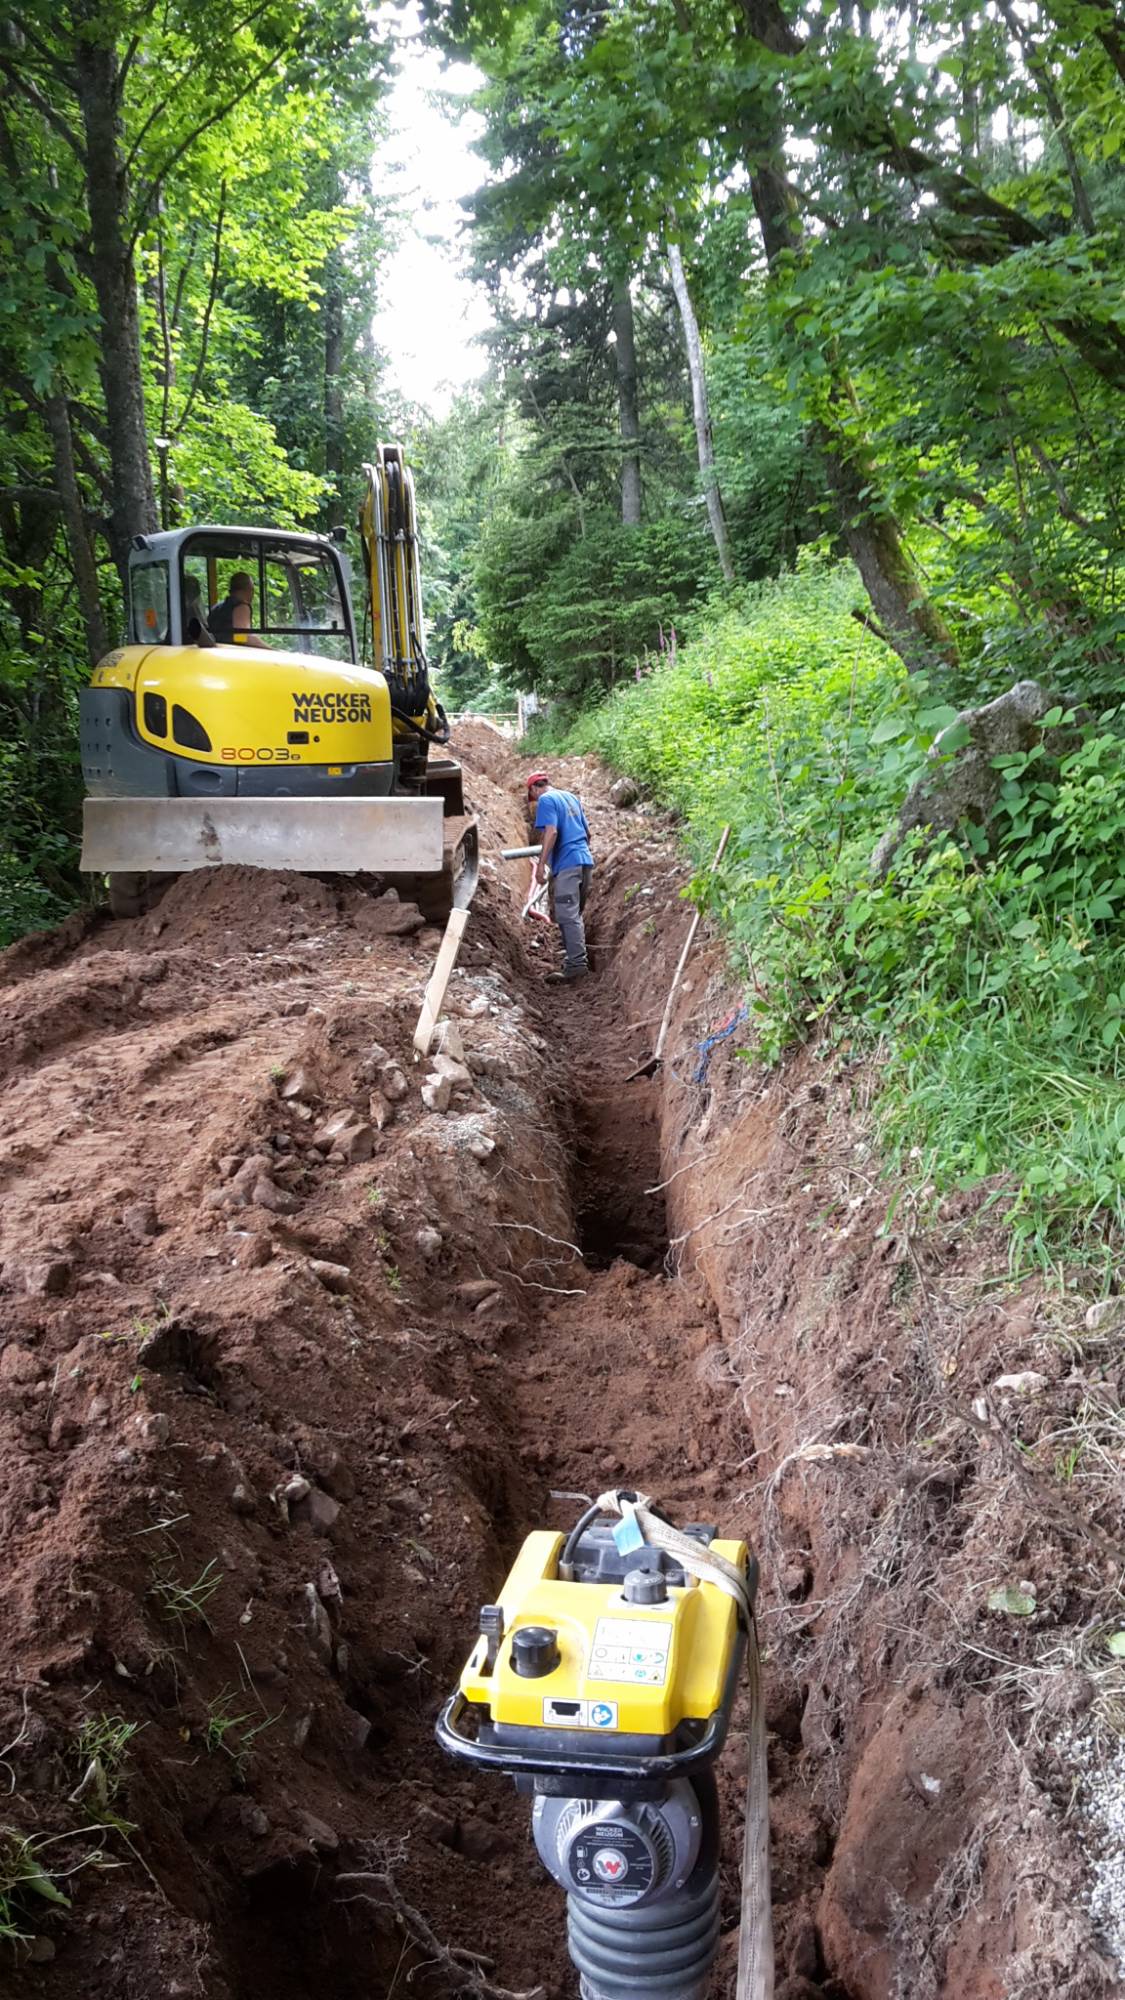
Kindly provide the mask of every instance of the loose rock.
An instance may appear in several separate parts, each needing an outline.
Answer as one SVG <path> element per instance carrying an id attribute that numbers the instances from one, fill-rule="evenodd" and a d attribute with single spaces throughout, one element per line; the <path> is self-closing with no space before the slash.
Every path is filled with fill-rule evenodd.
<path id="1" fill-rule="evenodd" d="M 251 1269 L 263 1267 L 271 1260 L 273 1253 L 273 1246 L 269 1236 L 257 1233 L 242 1233 L 236 1241 L 232 1255 L 232 1264 L 238 1268 Z"/>
<path id="2" fill-rule="evenodd" d="M 313 1258 L 309 1260 L 309 1270 L 328 1291 L 338 1295 L 346 1294 L 350 1288 L 350 1267 L 319 1259 Z"/>
<path id="3" fill-rule="evenodd" d="M 376 1091 L 371 1094 L 369 1101 L 369 1117 L 375 1131 L 381 1133 L 392 1120 L 394 1115 L 393 1107 L 381 1091 Z"/>
<path id="4" fill-rule="evenodd" d="M 290 1502 L 290 1513 L 293 1520 L 311 1527 L 314 1533 L 325 1535 L 331 1530 L 341 1511 L 340 1503 L 313 1487 L 296 1502 Z"/>
<path id="5" fill-rule="evenodd" d="M 993 1392 L 1005 1392 L 1024 1397 L 1040 1393 L 1049 1386 L 1047 1376 L 1037 1371 L 1029 1370 L 1015 1373 L 1003 1374 L 997 1377 L 992 1385 Z"/>
<path id="6" fill-rule="evenodd" d="M 315 1099 L 317 1093 L 311 1076 L 304 1067 L 298 1066 L 284 1077 L 279 1086 L 279 1096 L 286 1101 Z"/>
<path id="7" fill-rule="evenodd" d="M 461 1032 L 454 1021 L 444 1019 L 439 1025 L 437 1033 L 438 1050 L 441 1055 L 459 1063 L 464 1063 L 465 1053 Z"/>
<path id="8" fill-rule="evenodd" d="M 333 1652 L 333 1637 L 328 1613 L 317 1592 L 315 1584 L 308 1582 L 304 1588 L 308 1632 L 314 1649 L 326 1666 L 331 1664 Z M 306 1726 L 305 1739 L 309 1732 Z"/>
<path id="9" fill-rule="evenodd" d="M 264 1177 L 255 1183 L 251 1197 L 253 1204 L 276 1214 L 293 1214 L 299 1209 L 300 1203 L 294 1195 L 279 1187 L 270 1179 Z"/>
<path id="10" fill-rule="evenodd" d="M 443 1113 L 447 1111 L 452 1093 L 452 1083 L 448 1076 L 436 1072 L 426 1078 L 421 1087 L 421 1098 L 426 1109 L 434 1112 Z"/>
<path id="11" fill-rule="evenodd" d="M 333 1145 L 330 1157 L 335 1161 L 350 1164 L 368 1160 L 373 1156 L 375 1143 L 375 1131 L 370 1123 L 356 1121 L 339 1134 Z"/>
<path id="12" fill-rule="evenodd" d="M 334 1113 L 320 1125 L 314 1133 L 312 1139 L 313 1146 L 321 1151 L 327 1152 L 333 1147 L 340 1136 L 356 1122 L 356 1114 L 349 1108 L 344 1108 Z"/>
<path id="13" fill-rule="evenodd" d="M 330 1825 L 307 1812 L 300 1812 L 297 1818 L 298 1830 L 314 1851 L 320 1853 L 335 1853 L 339 1847 L 339 1836 Z"/>
<path id="14" fill-rule="evenodd" d="M 474 1305 L 495 1294 L 499 1290 L 498 1282 L 494 1279 L 483 1278 L 460 1282 L 455 1288 L 455 1295 L 469 1305 Z"/>
<path id="15" fill-rule="evenodd" d="M 472 1074 L 464 1062 L 445 1055 L 438 1055 L 433 1061 L 433 1071 L 437 1076 L 448 1079 L 451 1090 L 471 1088 L 473 1083 Z"/>
<path id="16" fill-rule="evenodd" d="M 409 1087 L 407 1076 L 401 1066 L 396 1062 L 388 1062 L 379 1073 L 379 1085 L 383 1097 L 391 1103 L 397 1103 L 407 1094 Z"/>
<path id="17" fill-rule="evenodd" d="M 69 1261 L 62 1257 L 54 1257 L 30 1263 L 24 1267 L 24 1289 L 29 1296 L 57 1296 L 65 1291 L 70 1281 L 72 1267 Z"/>

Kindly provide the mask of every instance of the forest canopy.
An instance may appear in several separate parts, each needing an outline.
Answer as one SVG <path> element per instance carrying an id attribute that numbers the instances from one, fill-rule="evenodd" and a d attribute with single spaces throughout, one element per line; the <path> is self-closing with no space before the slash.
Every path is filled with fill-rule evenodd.
<path id="1" fill-rule="evenodd" d="M 467 206 L 460 250 L 492 313 L 481 379 L 444 415 L 412 413 L 406 442 L 419 470 L 431 657 L 452 704 L 533 689 L 572 710 L 632 683 L 750 588 L 794 572 L 808 550 L 851 564 L 854 619 L 903 671 L 955 706 L 1034 675 L 1073 700 L 1114 691 L 1121 649 L 1122 269 L 1125 30 L 1104 0 L 993 0 L 986 7 L 929 0 L 872 15 L 856 4 L 784 8 L 775 0 L 427 0 L 426 33 L 443 51 L 476 64 L 482 181 Z M 243 12 L 180 0 L 157 12 L 123 0 L 46 6 L 22 0 L 0 32 L 0 326 L 6 454 L 0 482 L 0 804 L 9 836 L 0 868 L 0 921 L 8 935 L 66 907 L 76 894 L 76 687 L 121 630 L 121 577 L 133 535 L 201 518 L 329 527 L 351 520 L 358 470 L 396 404 L 372 330 L 389 242 L 423 219 L 393 214 L 380 188 L 399 8 L 374 19 L 352 0 L 265 0 Z"/>

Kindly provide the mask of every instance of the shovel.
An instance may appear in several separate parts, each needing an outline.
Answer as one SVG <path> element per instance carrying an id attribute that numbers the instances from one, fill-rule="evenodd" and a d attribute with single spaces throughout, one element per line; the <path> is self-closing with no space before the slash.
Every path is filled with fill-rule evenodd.
<path id="1" fill-rule="evenodd" d="M 672 980 L 652 1055 L 624 1078 L 626 1082 L 653 1077 L 662 1065 L 664 1044 L 670 1023 L 674 1003 L 695 939 L 702 913 L 697 909 L 694 913 Z M 730 830 L 729 825 L 723 829 L 708 872 L 712 874 L 716 871 L 724 853 Z"/>

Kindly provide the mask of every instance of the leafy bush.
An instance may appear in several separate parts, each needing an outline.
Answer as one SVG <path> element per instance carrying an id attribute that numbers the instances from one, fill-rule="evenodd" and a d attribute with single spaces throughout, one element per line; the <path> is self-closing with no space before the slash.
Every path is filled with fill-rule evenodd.
<path id="1" fill-rule="evenodd" d="M 937 732 L 954 719 L 850 615 L 857 588 L 851 571 L 808 560 L 797 575 L 749 593 L 739 607 L 707 617 L 678 657 L 585 715 L 570 729 L 569 748 L 594 749 L 631 772 L 683 815 L 690 848 L 702 864 L 724 822 L 733 830 L 723 870 L 692 885 L 725 926 L 760 1025 L 755 1054 L 770 1061 L 817 1026 L 881 1054 L 880 1120 L 890 1161 L 937 1190 L 992 1181 L 1013 1225 L 1016 1252 L 1049 1259 L 1067 1241 L 1118 1238 L 1125 1224 L 1125 708 L 1080 726 L 1057 710 L 1064 746 L 1001 759 L 1002 795 L 990 829 L 966 828 L 963 840 L 909 838 L 883 881 L 871 877 L 870 856 Z"/>
<path id="2" fill-rule="evenodd" d="M 63 640 L 39 656 L 30 655 L 0 626 L 0 948 L 25 932 L 57 922 L 80 900 L 82 891 L 77 867 L 82 788 L 78 743 L 77 691 L 86 671 L 74 645 Z"/>

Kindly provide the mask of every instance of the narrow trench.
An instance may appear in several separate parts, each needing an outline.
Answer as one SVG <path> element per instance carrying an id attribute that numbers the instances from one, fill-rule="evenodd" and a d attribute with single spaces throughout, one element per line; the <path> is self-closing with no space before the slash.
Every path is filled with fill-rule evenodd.
<path id="1" fill-rule="evenodd" d="M 505 1568 L 532 1528 L 569 1528 L 582 1502 L 610 1485 L 635 1484 L 662 1502 L 675 1520 L 713 1520 L 720 1532 L 752 1535 L 751 1521 L 730 1518 L 730 1496 L 744 1478 L 728 1430 L 731 1398 L 703 1365 L 720 1338 L 716 1307 L 698 1277 L 666 1275 L 668 1226 L 661 1160 L 659 1080 L 624 1083 L 629 1065 L 617 1030 L 622 996 L 599 979 L 584 1008 L 555 1023 L 567 1081 L 559 1123 L 570 1150 L 574 1230 L 584 1263 L 563 1281 L 572 1295 L 548 1297 L 503 1355 L 493 1407 L 507 1443 L 509 1469 L 498 1491 L 481 1489 Z M 483 1955 L 495 1985 L 506 1992 L 530 1990 L 540 1980 L 550 2000 L 573 2000 L 578 1982 L 567 1953 L 565 1899 L 541 1866 L 530 1838 L 530 1803 L 505 1779 L 450 1767 L 431 1742 L 433 1707 L 454 1684 L 473 1632 L 471 1616 L 465 1628 L 434 1633 L 425 1703 L 383 1737 L 378 1754 L 394 1785 L 416 1786 L 467 1821 L 505 1857 L 475 1878 L 480 1905 L 449 1903 L 422 1867 L 411 1894 L 436 1931 Z M 392 1932 L 386 1947 L 347 1911 L 326 1929 L 315 1873 L 304 1883 L 270 1877 L 250 1887 L 251 1937 L 264 1925 L 295 1962 L 315 1963 L 345 2000 L 370 2000 L 417 1991 L 431 2000 L 452 2000 L 456 1982 Z M 804 1974 L 781 1989 L 803 2000 L 853 2000 L 843 1987 L 826 1976 L 813 1921 L 817 1892 L 832 1851 L 828 1829 L 815 1833 L 799 1769 L 799 1689 L 791 1687 L 772 1693 L 777 1726 L 770 1750 L 778 1813 L 773 1842 L 779 1982 L 799 1964 Z M 708 2000 L 732 2000 L 737 1944 L 745 1774 L 745 1697 L 738 1697 L 730 1742 L 717 1768 L 722 1810 L 723 1937 Z M 245 1960 L 243 1992 L 260 1993 L 257 1974 Z"/>
<path id="2" fill-rule="evenodd" d="M 580 1100 L 575 1121 L 575 1158 L 574 1191 L 578 1243 L 590 1270 L 603 1270 L 620 1258 L 649 1273 L 660 1270 L 668 1247 L 665 1203 L 659 1191 L 659 1142 L 654 1084 L 643 1081 L 622 1084 L 617 1091 L 600 1090 Z"/>
<path id="3" fill-rule="evenodd" d="M 524 1346 L 511 1411 L 513 1444 L 544 1440 L 551 1448 L 523 1519 L 517 1508 L 508 1524 L 508 1556 L 532 1527 L 568 1527 L 578 1503 L 554 1500 L 552 1493 L 594 1494 L 608 1486 L 633 1483 L 667 1505 L 671 1518 L 713 1520 L 720 1533 L 753 1535 L 751 1521 L 729 1519 L 730 1494 L 740 1483 L 721 1428 L 730 1394 L 712 1387 L 703 1363 L 720 1338 L 716 1307 L 699 1278 L 666 1276 L 669 1225 L 662 1185 L 660 1080 L 625 1082 L 629 1064 L 615 1030 L 623 995 L 603 987 L 560 1037 L 570 1062 L 575 1235 L 587 1272 L 570 1280 L 585 1296 L 551 1301 Z M 780 1724 L 770 1755 L 797 1811 L 783 1811 L 774 1861 L 779 1900 L 779 1987 L 787 1970 L 802 1969 L 787 1991 L 806 2000 L 853 2000 L 846 1988 L 826 1975 L 811 1911 L 833 1847 L 830 1829 L 807 1811 L 798 1765 L 801 1691 L 775 1688 L 772 1705 Z M 718 1767 L 723 1827 L 724 1937 L 708 2000 L 729 2000 L 734 1991 L 745 1776 L 745 1696 L 738 1696 L 731 1741 Z M 576 1993 L 577 1981 L 565 1953 L 563 1895 L 538 1881 L 536 1909 L 546 1908 L 544 1973 L 553 1972 L 552 1994 Z M 527 1802 L 512 1797 L 501 1810 L 518 1835 L 526 1828 Z M 544 1874 L 530 1849 L 523 1863 L 525 1879 Z"/>

